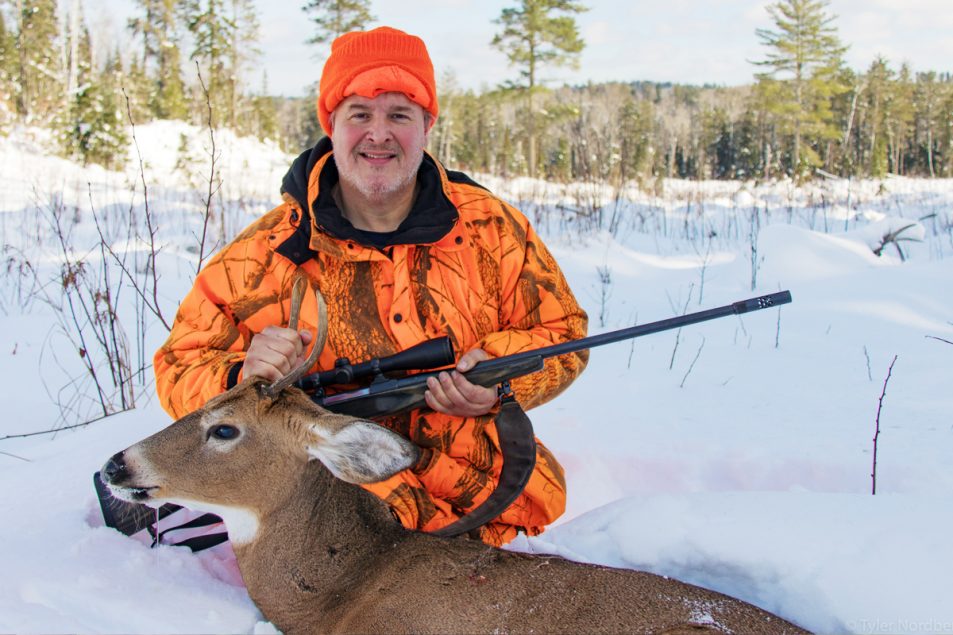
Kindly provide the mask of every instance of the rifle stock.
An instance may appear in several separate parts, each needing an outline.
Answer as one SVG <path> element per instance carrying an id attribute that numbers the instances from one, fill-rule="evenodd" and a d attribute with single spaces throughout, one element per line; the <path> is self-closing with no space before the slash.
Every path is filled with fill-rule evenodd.
<path id="1" fill-rule="evenodd" d="M 792 301 L 789 290 L 744 300 L 720 307 L 575 340 L 480 362 L 463 375 L 473 383 L 488 388 L 509 380 L 541 370 L 547 358 L 576 352 L 607 344 L 683 327 L 691 324 L 778 306 Z M 311 397 L 315 402 L 331 411 L 369 419 L 391 416 L 426 406 L 424 394 L 427 389 L 427 379 L 447 369 L 420 373 L 397 379 L 388 379 L 381 374 L 367 387 L 326 396 L 320 395 Z"/>

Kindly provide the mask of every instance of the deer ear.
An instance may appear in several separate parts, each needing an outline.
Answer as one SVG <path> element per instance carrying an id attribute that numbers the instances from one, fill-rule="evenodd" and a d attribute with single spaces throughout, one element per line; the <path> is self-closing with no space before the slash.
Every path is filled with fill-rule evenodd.
<path id="1" fill-rule="evenodd" d="M 408 440 L 385 428 L 370 421 L 357 420 L 334 431 L 313 427 L 314 441 L 307 447 L 309 455 L 320 460 L 337 478 L 357 485 L 381 481 L 415 464 L 419 458 L 420 450 Z"/>

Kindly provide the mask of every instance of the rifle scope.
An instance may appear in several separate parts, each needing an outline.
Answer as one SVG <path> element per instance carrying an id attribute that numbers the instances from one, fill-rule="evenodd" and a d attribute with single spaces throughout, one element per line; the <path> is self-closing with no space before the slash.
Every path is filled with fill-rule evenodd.
<path id="1" fill-rule="evenodd" d="M 429 340 L 392 355 L 373 359 L 354 365 L 346 358 L 337 359 L 335 368 L 325 371 L 320 371 L 307 376 L 297 382 L 298 387 L 306 391 L 312 391 L 322 387 L 333 385 L 344 385 L 357 382 L 368 377 L 375 379 L 386 373 L 411 370 L 423 370 L 452 365 L 455 360 L 453 346 L 449 337 L 445 336 Z"/>

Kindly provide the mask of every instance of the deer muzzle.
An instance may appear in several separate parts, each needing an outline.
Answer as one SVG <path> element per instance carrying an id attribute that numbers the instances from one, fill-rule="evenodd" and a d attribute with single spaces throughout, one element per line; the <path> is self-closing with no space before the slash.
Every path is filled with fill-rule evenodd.
<path id="1" fill-rule="evenodd" d="M 101 470 L 101 478 L 116 498 L 130 502 L 146 502 L 150 497 L 150 492 L 155 487 L 138 485 L 135 481 L 135 476 L 126 461 L 125 451 L 121 451 L 112 456 L 104 465 Z"/>

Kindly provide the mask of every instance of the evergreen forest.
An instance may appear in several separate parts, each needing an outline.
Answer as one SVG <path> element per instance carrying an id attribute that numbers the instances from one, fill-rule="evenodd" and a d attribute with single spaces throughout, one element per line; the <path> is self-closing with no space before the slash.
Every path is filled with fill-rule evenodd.
<path id="1" fill-rule="evenodd" d="M 764 5 L 773 27 L 751 33 L 761 46 L 762 58 L 752 61 L 752 81 L 744 86 L 697 86 L 639 81 L 551 86 L 540 80 L 542 68 L 575 65 L 586 45 L 579 32 L 577 17 L 587 10 L 585 3 L 568 0 L 514 0 L 493 23 L 497 34 L 487 45 L 504 53 L 511 64 L 497 86 L 478 91 L 461 89 L 452 73 L 437 78 L 441 111 L 429 149 L 452 168 L 504 176 L 534 176 L 551 180 L 649 184 L 663 178 L 714 179 L 807 179 L 823 175 L 881 178 L 888 174 L 924 177 L 953 177 L 953 78 L 949 72 L 913 69 L 878 56 L 864 69 L 849 69 L 842 58 L 850 43 L 841 41 L 828 0 L 778 0 Z M 81 0 L 0 0 L 0 136 L 21 125 L 51 129 L 59 152 L 77 161 L 117 168 L 125 161 L 131 127 L 159 119 L 176 119 L 271 140 L 294 153 L 314 143 L 320 134 L 312 94 L 295 98 L 271 96 L 261 61 L 259 10 L 254 0 L 133 0 L 138 14 L 125 25 L 136 46 L 124 51 L 90 31 Z M 313 25 L 311 43 L 322 57 L 337 34 L 376 26 L 371 0 L 309 0 L 301 10 Z"/>

